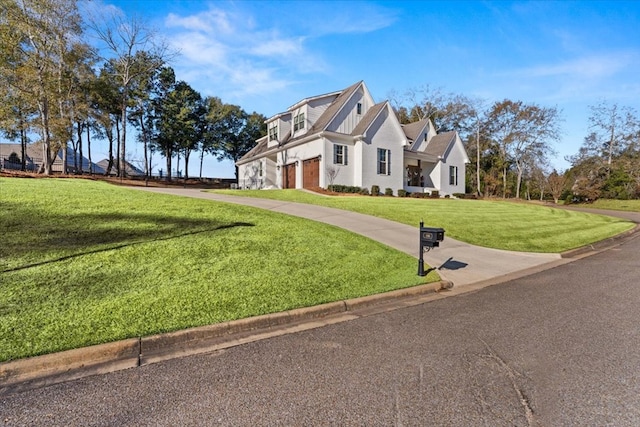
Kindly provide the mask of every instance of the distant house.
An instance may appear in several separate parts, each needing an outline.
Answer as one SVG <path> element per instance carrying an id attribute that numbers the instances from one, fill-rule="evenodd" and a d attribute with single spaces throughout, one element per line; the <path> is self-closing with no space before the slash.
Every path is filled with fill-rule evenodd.
<path id="1" fill-rule="evenodd" d="M 108 159 L 104 159 L 96 163 L 91 163 L 87 158 L 78 156 L 71 147 L 67 147 L 67 169 L 68 173 L 75 173 L 80 172 L 81 167 L 84 173 L 92 172 L 99 175 L 105 175 L 108 165 Z M 21 158 L 22 149 L 20 144 L 0 143 L 0 169 L 15 170 L 21 170 L 22 159 Z M 43 162 L 43 158 L 42 145 L 38 143 L 33 144 L 28 144 L 25 157 L 26 169 L 28 171 L 38 172 Z M 125 162 L 125 170 L 127 176 L 136 177 L 144 176 L 144 172 L 129 162 Z M 63 164 L 62 149 L 56 153 L 52 167 L 52 171 L 57 172 L 63 172 Z M 117 171 L 116 164 L 117 159 L 114 159 L 114 165 L 112 166 L 111 175 L 116 175 Z"/>
<path id="2" fill-rule="evenodd" d="M 364 82 L 361 81 L 343 90 L 304 99 L 266 121 L 268 134 L 256 141 L 256 146 L 236 163 L 239 171 L 239 187 L 244 188 L 301 188 L 326 187 L 332 184 L 355 186 L 369 189 L 375 184 L 383 191 L 390 187 L 396 194 L 401 188 L 410 192 L 439 192 L 440 196 L 465 192 L 465 167 L 469 160 L 457 132 L 436 133 L 433 124 L 427 119 L 406 125 L 401 125 L 388 101 L 375 103 Z"/>
<path id="3" fill-rule="evenodd" d="M 5 143 L 0 143 L 0 169 L 21 170 L 22 158 L 22 151 L 21 144 Z M 90 167 L 94 174 L 104 174 L 106 171 L 95 164 L 91 164 L 87 158 L 78 156 L 71 147 L 67 147 L 67 169 L 69 173 L 74 173 L 82 168 L 83 172 L 90 172 Z M 38 172 L 43 164 L 43 153 L 42 144 L 38 143 L 33 143 L 26 146 L 25 160 L 26 170 L 29 171 Z M 63 151 L 59 150 L 55 155 L 52 167 L 52 171 L 59 172 L 63 172 Z"/>
<path id="4" fill-rule="evenodd" d="M 144 176 L 144 172 L 129 162 L 125 161 L 125 175 L 133 177 L 140 177 Z M 102 169 L 105 174 L 109 163 L 108 159 L 103 159 L 95 164 Z M 109 175 L 117 175 L 117 168 L 116 164 L 118 159 L 114 159 L 114 161 Z"/>

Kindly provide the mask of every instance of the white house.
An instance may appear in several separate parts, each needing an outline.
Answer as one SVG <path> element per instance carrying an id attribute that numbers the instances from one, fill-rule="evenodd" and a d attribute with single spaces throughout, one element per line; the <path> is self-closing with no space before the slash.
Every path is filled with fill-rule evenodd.
<path id="1" fill-rule="evenodd" d="M 457 132 L 436 133 L 432 123 L 427 119 L 406 125 L 401 125 L 388 101 L 375 103 L 364 82 L 361 81 L 343 90 L 304 99 L 267 120 L 268 135 L 256 141 L 257 145 L 237 162 L 240 188 L 305 188 L 324 187 L 334 184 L 371 188 L 375 184 L 383 191 L 390 187 L 396 195 L 401 188 L 410 192 L 428 192 L 437 191 L 442 195 L 465 192 L 465 166 L 469 161 Z"/>

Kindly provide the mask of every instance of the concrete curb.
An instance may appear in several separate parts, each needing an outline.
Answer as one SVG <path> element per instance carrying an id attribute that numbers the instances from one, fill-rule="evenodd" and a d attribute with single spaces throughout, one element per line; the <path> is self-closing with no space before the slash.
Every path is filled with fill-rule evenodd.
<path id="1" fill-rule="evenodd" d="M 134 338 L 67 351 L 0 363 L 0 396 L 81 378 L 150 364 L 174 358 L 213 351 L 271 337 L 354 319 L 370 314 L 366 309 L 413 297 L 422 296 L 453 288 L 453 282 L 442 281 L 369 296 L 334 302 L 270 314 L 140 338 Z"/>

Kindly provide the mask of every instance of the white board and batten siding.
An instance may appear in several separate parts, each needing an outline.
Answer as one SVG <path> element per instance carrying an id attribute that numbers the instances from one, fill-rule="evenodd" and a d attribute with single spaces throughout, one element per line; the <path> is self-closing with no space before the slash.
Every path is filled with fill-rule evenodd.
<path id="1" fill-rule="evenodd" d="M 440 170 L 440 183 L 439 187 L 441 196 L 450 195 L 457 193 L 465 193 L 466 168 L 466 164 L 469 160 L 458 137 L 457 136 L 458 141 L 450 146 L 444 157 L 444 160 L 438 163 Z M 457 185 L 450 184 L 450 167 L 453 166 L 457 168 Z"/>
<path id="2" fill-rule="evenodd" d="M 404 148 L 403 143 L 404 139 L 404 135 L 400 127 L 395 125 L 394 121 L 386 119 L 390 112 L 388 108 L 385 108 L 368 129 L 365 135 L 365 144 L 370 145 L 362 150 L 362 186 L 371 190 L 371 186 L 375 185 L 379 186 L 381 192 L 384 192 L 386 188 L 391 188 L 396 196 L 398 190 L 403 188 L 404 166 Z M 378 149 L 385 149 L 390 151 L 390 174 L 378 174 Z"/>

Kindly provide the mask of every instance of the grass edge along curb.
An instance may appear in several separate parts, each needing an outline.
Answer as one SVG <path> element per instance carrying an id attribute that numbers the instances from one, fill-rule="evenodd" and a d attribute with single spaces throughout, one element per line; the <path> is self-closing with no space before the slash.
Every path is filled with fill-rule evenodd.
<path id="1" fill-rule="evenodd" d="M 341 315 L 385 303 L 394 300 L 434 293 L 452 288 L 454 283 L 447 281 L 440 281 L 368 296 L 345 300 L 269 314 L 139 338 L 134 338 L 0 363 L 0 396 L 100 374 L 142 366 L 174 358 L 204 353 L 218 349 L 231 347 L 271 336 L 271 331 L 278 327 L 293 326 L 306 322 L 315 321 L 335 315 Z M 360 316 L 353 314 L 338 320 L 340 321 L 355 319 Z M 313 327 L 324 326 L 321 322 L 317 322 Z"/>

